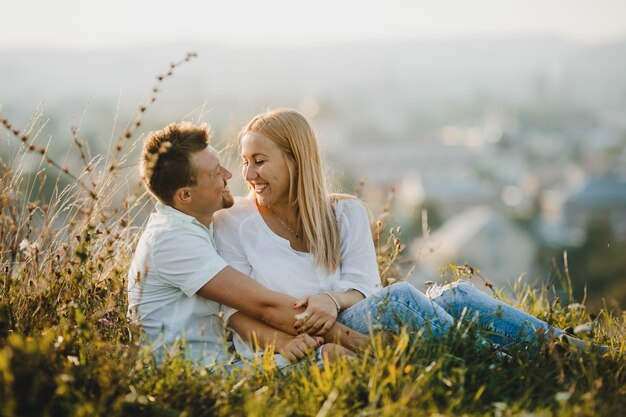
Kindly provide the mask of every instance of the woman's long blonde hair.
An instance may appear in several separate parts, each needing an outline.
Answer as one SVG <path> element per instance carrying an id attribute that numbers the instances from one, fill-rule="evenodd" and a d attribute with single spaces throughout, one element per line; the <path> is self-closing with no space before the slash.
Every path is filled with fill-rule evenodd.
<path id="1" fill-rule="evenodd" d="M 314 132 L 304 116 L 292 109 L 278 109 L 255 116 L 241 132 L 240 139 L 247 133 L 258 133 L 273 141 L 282 150 L 289 172 L 290 179 L 289 192 L 289 203 L 296 211 L 298 230 L 305 238 L 308 250 L 314 257 L 316 266 L 322 267 L 330 274 L 340 266 L 340 232 L 328 191 L 317 142 Z M 249 184 L 250 192 L 254 191 Z"/>

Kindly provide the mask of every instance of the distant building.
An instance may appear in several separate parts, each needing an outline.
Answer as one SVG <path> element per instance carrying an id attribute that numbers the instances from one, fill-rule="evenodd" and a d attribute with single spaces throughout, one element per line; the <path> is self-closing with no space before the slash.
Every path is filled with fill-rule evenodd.
<path id="1" fill-rule="evenodd" d="M 503 215 L 487 206 L 480 206 L 468 210 L 450 219 L 426 239 L 417 239 L 410 246 L 409 250 L 418 260 L 416 269 L 410 280 L 421 290 L 426 281 L 439 281 L 439 269 L 452 263 L 462 265 L 466 263 L 476 269 L 497 287 L 509 292 L 517 279 L 521 276 L 533 274 L 537 247 L 532 238 L 523 230 Z"/>
<path id="2" fill-rule="evenodd" d="M 580 191 L 572 195 L 565 203 L 564 207 L 565 227 L 571 230 L 585 230 L 594 217 L 604 217 L 608 220 L 615 238 L 621 241 L 626 241 L 626 180 L 610 175 L 599 178 L 590 179 Z"/>

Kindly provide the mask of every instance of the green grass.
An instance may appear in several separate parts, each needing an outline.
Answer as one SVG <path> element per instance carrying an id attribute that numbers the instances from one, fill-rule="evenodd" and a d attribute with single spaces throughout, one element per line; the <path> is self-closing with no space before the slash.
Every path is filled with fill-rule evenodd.
<path id="1" fill-rule="evenodd" d="M 470 325 L 460 325 L 444 339 L 434 342 L 403 333 L 391 339 L 378 334 L 372 337 L 370 346 L 353 361 L 328 364 L 321 370 L 307 360 L 286 375 L 279 374 L 269 356 L 238 369 L 201 369 L 175 356 L 158 368 L 139 343 L 139 332 L 126 319 L 126 272 L 142 221 L 151 204 L 139 185 L 123 181 L 130 176 L 123 170 L 143 115 L 153 101 L 149 98 L 115 144 L 113 154 L 100 160 L 88 160 L 77 131 L 73 132 L 81 168 L 75 173 L 48 157 L 47 148 L 40 144 L 42 121 L 36 117 L 23 129 L 18 130 L 2 117 L 0 142 L 12 142 L 12 151 L 0 161 L 0 390 L 0 416 L 244 416 L 361 416 L 464 415 L 468 416 L 623 415 L 626 408 L 626 313 L 606 310 L 594 318 L 595 330 L 589 338 L 612 347 L 611 355 L 601 358 L 591 352 L 578 352 L 546 340 L 537 356 L 521 349 L 506 357 L 476 346 L 478 330 Z M 511 303 L 562 328 L 592 321 L 587 309 L 572 303 L 568 273 L 563 271 L 558 289 L 572 305 L 554 300 L 554 287 L 517 288 Z M 399 228 L 391 227 L 387 208 L 372 224 L 384 285 L 403 279 L 410 267 L 403 258 Z M 469 267 L 452 267 L 446 272 L 449 280 L 476 274 Z M 24 161 L 34 155 L 42 161 L 35 174 L 27 174 Z M 52 183 L 58 186 L 46 194 L 42 184 Z"/>

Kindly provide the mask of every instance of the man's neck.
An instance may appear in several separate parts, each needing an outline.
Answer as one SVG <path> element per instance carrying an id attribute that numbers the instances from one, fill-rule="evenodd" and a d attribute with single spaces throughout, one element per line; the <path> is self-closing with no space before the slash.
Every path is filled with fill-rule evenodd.
<path id="1" fill-rule="evenodd" d="M 195 218 L 195 219 L 203 225 L 208 228 L 212 222 L 213 214 L 213 212 L 209 214 L 199 214 L 188 211 L 176 206 L 170 206 L 173 208 L 185 214 Z"/>

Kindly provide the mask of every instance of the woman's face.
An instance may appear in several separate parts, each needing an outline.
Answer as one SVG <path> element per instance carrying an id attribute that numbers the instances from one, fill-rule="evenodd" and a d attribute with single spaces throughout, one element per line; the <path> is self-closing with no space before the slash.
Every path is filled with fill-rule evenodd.
<path id="1" fill-rule="evenodd" d="M 275 143 L 266 137 L 258 133 L 251 132 L 244 135 L 241 140 L 242 172 L 243 177 L 253 188 L 257 202 L 262 205 L 272 205 L 287 204 L 289 196 L 289 184 L 290 180 L 288 168 L 282 151 Z"/>

